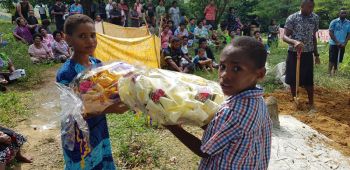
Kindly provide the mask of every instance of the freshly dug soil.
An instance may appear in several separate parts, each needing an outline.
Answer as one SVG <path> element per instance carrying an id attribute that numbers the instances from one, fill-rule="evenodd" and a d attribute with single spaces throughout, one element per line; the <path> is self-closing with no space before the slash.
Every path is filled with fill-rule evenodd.
<path id="1" fill-rule="evenodd" d="M 289 114 L 294 116 L 301 121 L 307 124 L 319 132 L 323 134 L 334 141 L 330 143 L 331 146 L 337 149 L 347 156 L 350 156 L 350 92 L 346 91 L 338 91 L 316 87 L 315 92 L 314 101 L 315 99 L 316 113 L 309 113 L 308 106 L 308 101 L 307 94 L 305 90 L 300 90 L 298 110 L 296 107 L 289 91 L 283 90 L 278 90 L 272 93 L 266 94 L 265 97 L 270 96 L 275 96 L 278 100 L 278 105 L 280 114 Z"/>

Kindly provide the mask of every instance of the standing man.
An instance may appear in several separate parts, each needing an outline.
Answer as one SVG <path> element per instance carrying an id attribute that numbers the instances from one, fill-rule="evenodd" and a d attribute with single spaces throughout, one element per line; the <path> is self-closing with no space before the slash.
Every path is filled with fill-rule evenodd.
<path id="1" fill-rule="evenodd" d="M 309 101 L 310 111 L 314 111 L 314 82 L 313 80 L 314 56 L 316 64 L 320 64 L 319 56 L 317 48 L 317 44 L 316 33 L 319 28 L 319 17 L 313 11 L 315 5 L 313 0 L 301 0 L 301 10 L 293 14 L 288 17 L 285 24 L 285 33 L 282 40 L 289 44 L 288 55 L 286 62 L 286 83 L 290 85 L 292 97 L 296 97 L 296 74 L 297 52 L 298 51 L 302 52 L 300 60 L 300 86 L 304 86 L 307 92 Z"/>
<path id="2" fill-rule="evenodd" d="M 329 47 L 329 67 L 328 72 L 330 76 L 333 76 L 337 69 L 339 64 L 342 62 L 345 51 L 345 48 L 350 38 L 350 21 L 346 19 L 347 15 L 347 12 L 345 8 L 341 8 L 339 15 L 339 18 L 332 20 L 329 27 L 329 33 L 331 38 L 329 42 L 330 46 Z"/>
<path id="3" fill-rule="evenodd" d="M 61 0 L 56 0 L 56 4 L 53 7 L 51 12 L 55 17 L 56 26 L 56 30 L 61 31 L 63 31 L 63 27 L 64 23 L 63 15 L 64 15 L 66 11 L 66 7 L 65 6 L 62 2 Z"/>
<path id="4" fill-rule="evenodd" d="M 112 3 L 113 1 L 112 0 L 108 0 L 108 3 L 105 8 L 107 19 L 110 20 L 110 11 L 114 10 L 113 9 Z"/>
<path id="5" fill-rule="evenodd" d="M 211 25 L 214 30 L 218 29 L 216 27 L 216 23 L 215 21 L 216 17 L 216 13 L 217 9 L 215 5 L 213 0 L 209 2 L 211 3 L 207 5 L 204 11 L 205 18 L 207 22 L 207 24 Z"/>
<path id="6" fill-rule="evenodd" d="M 116 2 L 112 2 L 113 9 L 111 10 L 109 14 L 110 16 L 110 21 L 111 23 L 116 25 L 123 26 L 122 22 L 122 18 L 123 18 L 122 12 L 119 8 L 117 3 Z"/>

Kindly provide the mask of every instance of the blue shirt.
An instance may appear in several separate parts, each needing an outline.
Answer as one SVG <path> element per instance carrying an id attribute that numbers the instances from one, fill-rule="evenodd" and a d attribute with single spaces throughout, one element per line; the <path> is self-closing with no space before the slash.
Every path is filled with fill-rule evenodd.
<path id="1" fill-rule="evenodd" d="M 332 20 L 329 27 L 329 31 L 331 31 L 333 32 L 335 37 L 338 41 L 340 43 L 344 44 L 347 36 L 350 32 L 350 21 L 346 19 L 343 21 L 339 20 L 341 19 L 339 18 Z M 331 38 L 329 41 L 330 46 L 331 45 L 336 45 L 336 44 Z"/>
<path id="2" fill-rule="evenodd" d="M 263 90 L 258 88 L 245 91 L 230 97 L 225 101 L 208 126 L 203 135 L 201 148 L 202 152 L 208 154 L 209 158 L 203 158 L 199 166 L 199 170 L 215 169 L 236 170 L 247 170 L 256 169 L 263 170 L 267 169 L 270 158 L 271 146 L 271 133 L 272 123 L 263 98 Z"/>
<path id="3" fill-rule="evenodd" d="M 71 5 L 70 8 L 70 14 L 72 14 L 74 12 L 78 12 L 79 14 L 83 14 L 83 10 L 82 5 L 78 4 L 77 6 L 75 3 Z"/>

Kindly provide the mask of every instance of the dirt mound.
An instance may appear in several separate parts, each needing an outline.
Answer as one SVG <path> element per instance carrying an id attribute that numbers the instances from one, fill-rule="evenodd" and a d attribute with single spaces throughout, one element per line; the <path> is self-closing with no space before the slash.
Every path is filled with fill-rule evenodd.
<path id="1" fill-rule="evenodd" d="M 350 156 L 350 102 L 349 104 L 350 97 L 350 92 L 345 92 L 337 91 L 316 87 L 314 99 L 317 112 L 312 114 L 308 113 L 308 102 L 306 91 L 301 90 L 300 97 L 300 106 L 298 110 L 297 110 L 289 91 L 282 90 L 278 90 L 273 93 L 270 93 L 265 96 L 273 96 L 277 98 L 278 102 L 279 110 L 280 114 L 289 114 L 294 116 L 334 141 L 330 145 L 341 151 L 344 154 Z"/>

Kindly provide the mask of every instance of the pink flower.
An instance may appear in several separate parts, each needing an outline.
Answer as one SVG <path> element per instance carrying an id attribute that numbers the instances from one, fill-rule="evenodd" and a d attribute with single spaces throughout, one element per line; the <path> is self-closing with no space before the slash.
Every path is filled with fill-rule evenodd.
<path id="1" fill-rule="evenodd" d="M 151 93 L 151 97 L 152 101 L 155 101 L 153 102 L 158 103 L 160 101 L 160 97 L 164 97 L 165 96 L 165 92 L 161 89 L 157 89 L 157 90 L 154 91 L 156 92 Z"/>
<path id="2" fill-rule="evenodd" d="M 80 92 L 85 93 L 92 87 L 92 82 L 87 80 L 85 81 L 80 83 L 79 87 L 80 91 Z"/>

